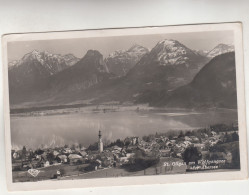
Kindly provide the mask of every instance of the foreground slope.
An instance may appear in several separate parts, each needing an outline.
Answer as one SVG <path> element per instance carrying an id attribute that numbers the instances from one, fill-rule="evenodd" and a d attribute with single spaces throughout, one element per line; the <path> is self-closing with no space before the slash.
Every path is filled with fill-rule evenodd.
<path id="1" fill-rule="evenodd" d="M 189 84 L 179 88 L 170 93 L 162 93 L 158 99 L 155 99 L 150 102 L 152 105 L 161 106 L 187 108 L 215 107 L 230 108 L 237 108 L 236 78 L 235 63 L 235 53 L 233 52 L 220 55 L 212 59 L 208 64 L 204 66 L 198 74 L 194 77 L 193 81 Z"/>

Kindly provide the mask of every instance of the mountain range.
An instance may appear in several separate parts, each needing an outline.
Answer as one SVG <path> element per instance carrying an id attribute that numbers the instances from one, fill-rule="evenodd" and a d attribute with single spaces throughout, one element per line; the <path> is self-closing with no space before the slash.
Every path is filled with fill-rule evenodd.
<path id="1" fill-rule="evenodd" d="M 26 104 L 30 106 L 71 104 L 75 102 L 87 101 L 89 103 L 96 104 L 113 101 L 118 102 L 149 103 L 156 106 L 175 106 L 180 105 L 184 107 L 188 107 L 187 100 L 184 105 L 184 100 L 174 101 L 169 97 L 179 97 L 173 94 L 182 94 L 177 90 L 181 91 L 184 86 L 191 86 L 198 82 L 199 78 L 194 82 L 196 78 L 214 60 L 223 56 L 219 54 L 230 52 L 234 50 L 233 46 L 221 44 L 205 54 L 192 50 L 176 40 L 170 40 L 166 39 L 157 43 L 151 50 L 139 45 L 133 45 L 129 50 L 121 50 L 111 53 L 105 60 L 98 50 L 89 50 L 83 58 L 79 59 L 70 54 L 64 56 L 42 52 L 34 51 L 25 55 L 21 60 L 9 63 L 9 76 L 10 106 L 22 105 Z M 234 79 L 229 79 L 230 84 L 222 80 L 223 84 L 231 87 L 234 83 Z M 218 65 L 214 65 L 214 71 L 220 71 Z M 206 74 L 213 78 L 209 73 L 202 73 L 201 79 Z M 212 105 L 222 106 L 222 104 L 213 102 Z M 219 62 L 227 62 L 224 56 Z M 199 88 L 194 91 L 197 95 L 201 89 Z M 207 78 L 206 85 L 210 85 L 208 80 Z M 226 65 L 220 67 L 227 69 Z M 223 106 L 228 106 L 225 102 Z M 191 87 L 184 87 L 188 89 Z"/>

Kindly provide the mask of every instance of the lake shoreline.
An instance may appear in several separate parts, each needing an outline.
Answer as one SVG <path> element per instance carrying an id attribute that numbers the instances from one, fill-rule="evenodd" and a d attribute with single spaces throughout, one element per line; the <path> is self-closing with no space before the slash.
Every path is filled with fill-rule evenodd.
<path id="1" fill-rule="evenodd" d="M 51 107 L 51 109 L 42 109 L 48 107 L 26 108 L 14 109 L 10 109 L 10 116 L 13 117 L 34 116 L 56 115 L 68 114 L 79 113 L 101 113 L 114 112 L 133 111 L 140 112 L 147 111 L 158 112 L 162 113 L 166 112 L 166 113 L 171 111 L 174 112 L 188 112 L 189 114 L 194 113 L 200 113 L 210 111 L 217 111 L 222 112 L 222 111 L 226 112 L 228 111 L 237 112 L 237 109 L 219 108 L 213 107 L 215 108 L 199 108 L 195 109 L 185 108 L 176 108 L 160 107 L 162 108 L 156 107 L 152 107 L 147 104 L 127 105 L 115 105 L 102 104 L 98 105 L 87 105 L 81 106 L 73 105 L 70 107 L 61 107 L 59 106 Z"/>

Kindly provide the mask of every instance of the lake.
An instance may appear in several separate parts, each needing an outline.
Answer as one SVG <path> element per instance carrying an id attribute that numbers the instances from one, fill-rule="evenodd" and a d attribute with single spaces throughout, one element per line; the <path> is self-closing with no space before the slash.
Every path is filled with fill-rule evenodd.
<path id="1" fill-rule="evenodd" d="M 98 140 L 98 130 L 102 131 L 103 140 L 113 141 L 119 138 L 123 139 L 128 136 L 137 136 L 141 137 L 145 135 L 170 131 L 171 130 L 188 130 L 205 127 L 209 125 L 220 123 L 229 124 L 233 123 L 237 121 L 237 110 L 210 110 L 203 112 L 180 110 L 148 110 L 140 111 L 124 110 L 126 111 L 107 112 L 77 113 L 36 116 L 11 116 L 11 139 L 13 148 L 21 148 L 25 145 L 27 148 L 50 147 L 69 145 L 76 143 L 80 143 L 86 147 Z"/>

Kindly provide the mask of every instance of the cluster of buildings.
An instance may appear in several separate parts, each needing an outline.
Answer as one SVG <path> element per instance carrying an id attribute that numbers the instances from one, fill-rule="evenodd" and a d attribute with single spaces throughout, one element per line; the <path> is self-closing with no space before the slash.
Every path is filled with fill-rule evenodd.
<path id="1" fill-rule="evenodd" d="M 188 146 L 193 146 L 202 152 L 208 151 L 209 149 L 220 141 L 224 141 L 224 137 L 225 133 L 217 133 L 214 131 L 210 131 L 210 133 L 201 133 L 198 137 L 191 133 L 187 134 L 187 133 L 176 136 L 155 135 L 151 136 L 149 140 L 140 139 L 139 137 L 128 137 L 122 141 L 124 145 L 118 146 L 119 145 L 105 146 L 103 145 L 101 131 L 99 131 L 98 138 L 98 150 L 89 150 L 81 146 L 75 146 L 74 148 L 66 147 L 50 148 L 34 151 L 28 150 L 24 147 L 22 150 L 16 151 L 12 150 L 12 161 L 13 171 L 23 170 L 31 168 L 35 168 L 52 166 L 60 164 L 78 165 L 81 164 L 89 164 L 89 171 L 105 167 L 112 167 L 121 166 L 130 162 L 130 159 L 135 157 L 137 151 L 139 150 L 146 154 L 157 153 L 161 157 L 167 157 L 182 158 L 182 154 Z"/>

